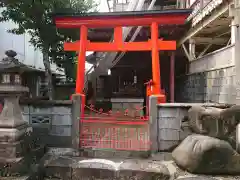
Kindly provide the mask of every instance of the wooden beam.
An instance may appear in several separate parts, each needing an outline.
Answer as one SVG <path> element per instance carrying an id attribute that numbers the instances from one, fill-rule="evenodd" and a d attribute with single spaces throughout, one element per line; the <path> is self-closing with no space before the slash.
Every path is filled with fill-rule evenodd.
<path id="1" fill-rule="evenodd" d="M 196 44 L 208 44 L 210 43 L 214 45 L 214 44 L 217 45 L 222 45 L 226 44 L 226 43 L 229 39 L 230 38 L 216 37 L 212 37 L 214 38 L 208 37 L 194 37 L 191 39 L 194 39 Z"/>
<path id="2" fill-rule="evenodd" d="M 189 61 L 191 61 L 190 55 L 189 54 L 186 48 L 185 44 L 182 44 L 182 47 L 185 53 L 185 54 Z"/>
<path id="3" fill-rule="evenodd" d="M 229 9 L 229 4 L 227 3 L 225 4 L 217 10 L 213 12 L 210 16 L 205 19 L 204 19 L 202 23 L 198 23 L 195 27 L 190 28 L 190 29 L 183 38 L 179 41 L 177 46 L 179 47 L 181 45 L 189 39 L 196 35 L 198 33 L 204 28 L 206 27 L 215 20 Z"/>
<path id="4" fill-rule="evenodd" d="M 207 51 L 212 45 L 213 44 L 208 44 L 208 46 L 204 48 L 204 50 L 199 54 L 198 58 L 200 58 L 205 55 L 205 54 Z"/>
<path id="5" fill-rule="evenodd" d="M 101 52 L 106 51 L 110 52 L 123 51 L 151 51 L 152 47 L 152 45 L 151 41 L 143 42 L 123 42 L 123 45 L 121 46 L 114 42 L 112 43 L 107 42 L 103 42 L 97 43 L 88 41 L 87 46 L 87 51 L 97 51 Z M 158 50 L 176 50 L 176 41 L 168 41 L 158 40 Z M 64 43 L 64 50 L 67 51 L 79 51 L 79 41 L 75 42 L 67 43 Z"/>

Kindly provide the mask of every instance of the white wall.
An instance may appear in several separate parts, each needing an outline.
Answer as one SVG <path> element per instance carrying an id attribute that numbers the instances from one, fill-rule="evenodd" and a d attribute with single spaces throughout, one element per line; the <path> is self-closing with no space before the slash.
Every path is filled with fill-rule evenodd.
<path id="1" fill-rule="evenodd" d="M 26 33 L 22 35 L 15 35 L 7 32 L 8 29 L 11 29 L 16 27 L 16 26 L 13 22 L 9 21 L 8 22 L 0 23 L 0 59 L 2 59 L 5 55 L 5 51 L 8 50 L 13 50 L 17 52 L 17 57 L 19 61 L 29 66 L 31 66 L 37 69 L 44 70 L 43 57 L 41 51 L 38 49 L 34 49 L 33 45 L 31 45 L 29 41 L 31 36 L 27 33 Z M 58 72 L 55 64 L 54 63 L 51 67 L 53 72 Z"/>
<path id="2" fill-rule="evenodd" d="M 235 63 L 233 58 L 233 54 L 235 50 L 234 44 L 233 45 L 223 48 L 211 53 L 204 56 L 203 57 L 193 61 L 189 65 L 189 75 L 187 75 L 182 83 L 184 86 L 184 90 L 178 90 L 181 91 L 180 96 L 186 102 L 197 103 L 210 102 L 219 103 L 234 104 L 236 99 L 236 89 L 235 85 L 236 75 Z"/>
<path id="3" fill-rule="evenodd" d="M 214 70 L 219 69 L 227 68 L 235 65 L 234 58 L 233 59 L 234 55 L 235 47 L 234 45 L 230 45 L 230 46 L 225 47 L 210 53 L 202 57 L 192 61 L 189 66 L 189 74 L 197 73 L 201 72 L 210 71 Z"/>
<path id="4" fill-rule="evenodd" d="M 0 23 L 0 59 L 1 59 L 5 56 L 4 54 L 6 50 L 13 50 L 17 52 L 19 61 L 27 65 L 32 66 L 38 69 L 44 69 L 44 67 L 42 59 L 42 54 L 39 50 L 35 50 L 33 46 L 29 43 L 30 37 L 31 36 L 27 34 L 19 35 L 15 35 L 7 32 L 7 30 L 16 27 L 14 23 L 9 21 L 9 22 Z"/>

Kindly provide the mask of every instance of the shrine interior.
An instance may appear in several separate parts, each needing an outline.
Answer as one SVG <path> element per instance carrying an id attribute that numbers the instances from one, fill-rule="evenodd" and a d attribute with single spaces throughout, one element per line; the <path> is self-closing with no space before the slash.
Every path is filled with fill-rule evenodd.
<path id="1" fill-rule="evenodd" d="M 113 98 L 143 98 L 146 87 L 144 84 L 152 78 L 152 71 L 151 52 L 127 52 L 123 57 L 120 62 L 111 69 L 111 75 L 100 76 L 99 80 L 103 82 L 103 87 L 96 90 L 98 90 L 97 94 L 97 98 L 102 98 L 106 99 Z M 161 71 L 161 87 L 165 92 L 168 103 L 170 99 L 170 54 L 171 53 L 167 52 L 160 53 Z M 175 58 L 176 63 L 175 64 L 175 79 L 176 79 L 187 71 L 187 59 L 179 52 Z M 174 90 L 177 91 L 177 89 Z M 177 94 L 177 92 L 174 93 Z"/>
<path id="2" fill-rule="evenodd" d="M 152 79 L 152 64 L 151 51 L 140 51 L 136 52 L 126 52 L 124 55 L 110 70 L 111 73 L 107 75 L 102 75 L 97 78 L 95 83 L 96 91 L 96 102 L 99 99 L 124 98 L 143 98 L 144 95 L 145 97 L 146 87 L 145 83 Z M 161 83 L 161 87 L 164 91 L 168 102 L 170 101 L 170 65 L 171 51 L 160 51 L 160 63 Z M 174 71 L 175 85 L 178 78 L 182 75 L 186 73 L 187 69 L 188 61 L 182 49 L 178 48 L 175 52 L 175 60 Z M 165 27 L 159 27 L 159 38 L 163 38 L 163 40 L 175 40 L 179 39 L 184 30 L 184 28 L 180 26 L 171 26 Z M 149 28 L 143 28 L 140 32 L 134 41 L 147 41 L 150 37 L 150 32 Z M 113 62 L 113 64 L 121 53 L 120 51 L 117 56 Z M 132 34 L 130 34 L 126 41 L 129 41 Z M 176 87 L 175 88 L 175 97 L 178 93 Z M 98 39 L 94 39 L 94 41 L 98 41 Z M 109 29 L 109 34 L 112 33 Z M 107 37 L 111 37 L 110 35 Z"/>

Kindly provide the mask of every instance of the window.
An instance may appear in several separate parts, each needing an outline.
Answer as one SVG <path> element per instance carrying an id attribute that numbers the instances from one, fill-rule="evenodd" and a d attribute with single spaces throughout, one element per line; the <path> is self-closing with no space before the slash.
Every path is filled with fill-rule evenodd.
<path id="1" fill-rule="evenodd" d="M 129 3 L 130 0 L 117 0 L 116 3 L 119 4 L 125 4 Z"/>
<path id="2" fill-rule="evenodd" d="M 10 83 L 10 74 L 3 74 L 2 77 L 2 83 L 6 83 L 4 84 L 9 83 Z"/>
<path id="3" fill-rule="evenodd" d="M 21 84 L 21 79 L 19 74 L 15 74 L 15 76 L 14 80 L 16 84 Z"/>

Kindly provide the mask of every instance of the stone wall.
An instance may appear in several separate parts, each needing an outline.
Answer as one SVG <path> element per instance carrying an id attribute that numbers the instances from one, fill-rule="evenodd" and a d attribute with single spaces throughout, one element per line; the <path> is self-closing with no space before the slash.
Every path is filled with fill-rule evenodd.
<path id="1" fill-rule="evenodd" d="M 170 103 L 158 104 L 157 98 L 158 99 L 159 97 L 154 95 L 150 97 L 149 104 L 149 114 L 150 112 L 149 121 L 149 138 L 151 142 L 151 151 L 153 152 L 164 151 L 171 151 L 186 137 L 190 134 L 191 134 L 188 123 L 182 123 L 183 120 L 185 116 L 187 116 L 189 108 L 191 108 L 193 104 L 181 103 Z"/>
<path id="2" fill-rule="evenodd" d="M 47 101 L 41 100 L 35 101 L 26 101 L 20 102 L 23 110 L 23 115 L 25 120 L 29 122 L 29 123 L 33 128 L 34 134 L 39 137 L 40 141 L 45 144 L 51 147 L 55 146 L 60 147 L 71 147 L 71 138 L 72 120 L 71 115 L 72 107 L 72 101 Z"/>
<path id="3" fill-rule="evenodd" d="M 188 124 L 182 124 L 182 121 L 185 116 L 187 116 L 188 109 L 192 106 L 188 104 L 180 104 L 176 103 L 172 104 L 168 103 L 166 104 L 157 105 L 157 111 L 158 137 L 158 147 L 160 151 L 170 150 L 177 145 L 186 137 L 191 133 L 188 128 Z"/>
<path id="4" fill-rule="evenodd" d="M 188 110 L 194 105 L 203 105 L 207 107 L 214 107 L 223 108 L 224 106 L 212 103 L 204 103 L 206 104 L 198 103 L 167 103 L 163 104 L 156 104 L 157 108 L 156 116 L 154 126 L 157 126 L 157 128 L 153 127 L 157 132 L 155 134 L 156 137 L 150 141 L 157 140 L 157 145 L 158 151 L 171 151 L 183 140 L 189 135 L 193 132 L 190 130 L 188 122 L 183 122 L 183 121 L 188 114 Z M 151 116 L 154 116 L 153 113 L 151 106 L 150 108 Z"/>
<path id="5" fill-rule="evenodd" d="M 222 49 L 216 51 L 196 60 L 190 62 L 189 67 L 189 74 L 183 77 L 179 77 L 176 81 L 176 100 L 179 102 L 202 103 L 207 102 L 219 103 L 234 104 L 236 95 L 235 86 L 235 68 L 233 58 L 234 46 L 229 46 Z"/>

